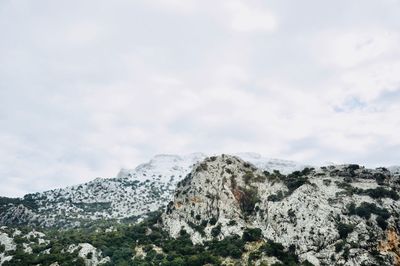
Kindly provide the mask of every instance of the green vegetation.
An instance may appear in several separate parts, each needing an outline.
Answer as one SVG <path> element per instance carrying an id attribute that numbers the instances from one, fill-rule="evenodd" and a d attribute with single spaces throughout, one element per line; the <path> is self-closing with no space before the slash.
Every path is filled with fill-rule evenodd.
<path id="1" fill-rule="evenodd" d="M 253 178 L 254 180 L 254 176 L 253 172 L 252 172 L 248 171 L 250 172 L 245 173 L 242 177 L 243 180 L 246 185 L 250 184 L 250 182 Z"/>
<path id="2" fill-rule="evenodd" d="M 219 223 L 218 225 L 213 228 L 212 227 L 211 234 L 214 238 L 215 237 L 216 237 L 220 234 L 221 230 L 221 224 Z"/>
<path id="3" fill-rule="evenodd" d="M 227 225 L 229 226 L 233 226 L 237 225 L 237 222 L 234 220 L 230 220 Z"/>
<path id="4" fill-rule="evenodd" d="M 338 187 L 344 190 L 345 194 L 350 196 L 354 194 L 361 195 L 367 195 L 374 199 L 386 198 L 390 198 L 394 200 L 399 200 L 400 198 L 400 197 L 396 191 L 387 189 L 387 188 L 379 186 L 379 187 L 372 189 L 365 189 L 365 190 L 360 188 L 354 187 L 350 184 L 346 182 L 338 182 L 336 183 Z"/>
<path id="5" fill-rule="evenodd" d="M 116 265 L 120 266 L 127 265 L 136 265 L 149 266 L 153 265 L 172 266 L 181 266 L 221 265 L 222 260 L 227 257 L 235 259 L 241 259 L 247 242 L 263 241 L 261 230 L 257 228 L 246 228 L 242 237 L 236 235 L 227 237 L 220 241 L 216 239 L 204 242 L 203 245 L 194 245 L 185 230 L 181 230 L 179 238 L 173 239 L 159 226 L 160 215 L 155 213 L 142 223 L 134 225 L 120 224 L 113 224 L 114 230 L 105 231 L 111 225 L 101 224 L 85 228 L 62 230 L 53 229 L 44 231 L 51 242 L 41 244 L 37 243 L 33 245 L 33 254 L 28 254 L 22 251 L 23 247 L 21 243 L 26 240 L 16 238 L 15 240 L 18 245 L 17 251 L 11 252 L 14 258 L 11 262 L 5 262 L 4 266 L 17 265 L 49 265 L 56 261 L 61 265 L 84 265 L 83 259 L 77 257 L 78 249 L 73 253 L 63 252 L 70 244 L 89 243 L 101 251 L 104 258 L 108 256 L 111 261 L 106 266 Z M 284 263 L 278 265 L 300 265 L 297 257 L 294 253 L 294 249 L 285 250 L 282 245 L 269 241 L 259 249 L 249 254 L 249 261 L 253 261 L 264 255 L 276 257 Z M 221 229 L 221 224 L 217 224 L 212 230 L 213 236 L 218 236 Z M 145 252 L 143 256 L 137 256 L 134 248 L 139 248 Z M 50 254 L 43 253 L 47 248 L 51 250 Z M 95 256 L 95 254 L 89 253 L 88 258 Z M 31 229 L 27 228 L 23 231 L 27 232 Z"/>
<path id="6" fill-rule="evenodd" d="M 341 239 L 346 239 L 348 235 L 352 232 L 353 232 L 355 226 L 350 224 L 346 224 L 341 222 L 340 221 L 337 225 L 338 232 Z"/>
<path id="7" fill-rule="evenodd" d="M 269 195 L 267 199 L 269 200 L 267 201 L 277 202 L 282 200 L 285 196 L 285 194 L 281 191 L 279 191 L 275 194 L 273 194 Z"/>
<path id="8" fill-rule="evenodd" d="M 375 173 L 374 175 L 375 181 L 376 179 L 377 184 L 382 185 L 384 185 L 384 180 L 385 182 L 386 176 L 384 174 L 380 173 Z"/>
<path id="9" fill-rule="evenodd" d="M 347 207 L 350 215 L 357 215 L 368 220 L 371 216 L 371 214 L 375 214 L 377 216 L 376 219 L 377 224 L 384 230 L 386 229 L 388 225 L 387 220 L 391 215 L 388 210 L 379 207 L 372 203 L 363 202 L 357 208 L 354 203 L 349 204 Z"/>
<path id="10" fill-rule="evenodd" d="M 261 240 L 262 238 L 262 233 L 261 229 L 257 228 L 246 228 L 243 233 L 242 239 L 247 242 L 251 242 Z"/>
<path id="11" fill-rule="evenodd" d="M 291 266 L 300 265 L 298 258 L 294 253 L 294 249 L 291 249 L 287 252 L 284 251 L 284 247 L 280 244 L 279 243 L 275 243 L 269 240 L 269 241 L 260 248 L 267 256 L 273 256 L 279 259 L 282 263 L 274 264 L 276 266 L 282 266 L 280 265 Z"/>
<path id="12" fill-rule="evenodd" d="M 273 182 L 279 181 L 284 183 L 288 189 L 286 192 L 280 191 L 279 191 L 275 194 L 270 195 L 268 198 L 269 201 L 271 201 L 275 202 L 280 201 L 284 198 L 289 196 L 298 188 L 305 184 L 309 184 L 308 177 L 308 175 L 315 169 L 313 168 L 306 168 L 301 171 L 296 171 L 286 176 L 279 173 L 279 171 L 273 170 L 275 171 L 271 174 L 265 170 L 264 173 L 269 180 Z"/>
<path id="13" fill-rule="evenodd" d="M 399 200 L 400 198 L 397 192 L 393 190 L 389 190 L 383 187 L 378 187 L 374 189 L 368 189 L 363 191 L 362 194 L 364 194 L 368 195 L 372 198 L 376 199 L 383 198 L 390 198 L 394 200 Z"/>
<path id="14" fill-rule="evenodd" d="M 111 208 L 111 202 L 96 202 L 92 203 L 73 203 L 71 204 L 79 208 L 80 208 L 86 212 L 94 212 L 106 210 Z"/>
<path id="15" fill-rule="evenodd" d="M 254 213 L 256 202 L 257 204 L 260 200 L 258 193 L 258 189 L 256 187 L 252 187 L 248 188 L 239 187 L 242 194 L 240 201 L 240 207 L 242 211 L 246 216 L 251 215 Z"/>
<path id="16" fill-rule="evenodd" d="M 21 204 L 29 209 L 37 209 L 38 207 L 34 199 L 33 198 L 33 194 L 29 194 L 22 198 L 16 198 L 0 197 L 0 212 L 4 212 L 5 211 L 11 206 L 16 206 Z"/>
<path id="17" fill-rule="evenodd" d="M 336 243 L 335 246 L 335 252 L 338 253 L 343 250 L 344 245 L 345 247 L 346 242 L 344 241 L 340 241 Z"/>
<path id="18" fill-rule="evenodd" d="M 202 162 L 204 163 L 201 163 L 197 169 L 199 171 L 207 171 L 208 170 L 208 166 L 206 162 Z"/>

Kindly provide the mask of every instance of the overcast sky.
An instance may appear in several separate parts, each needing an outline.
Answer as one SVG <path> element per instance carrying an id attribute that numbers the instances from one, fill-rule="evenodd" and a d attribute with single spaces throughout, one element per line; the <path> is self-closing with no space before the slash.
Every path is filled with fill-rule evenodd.
<path id="1" fill-rule="evenodd" d="M 325 162 L 353 162 L 371 166 L 400 164 L 400 0 L 275 1 L 239 0 L 155 0 L 132 1 L 70 0 L 66 1 L 42 0 L 0 0 L 0 196 L 20 196 L 27 193 L 89 181 L 97 176 L 114 177 L 121 167 L 132 168 L 159 153 L 187 154 L 192 152 L 221 153 L 252 151 L 271 157 L 314 163 Z"/>

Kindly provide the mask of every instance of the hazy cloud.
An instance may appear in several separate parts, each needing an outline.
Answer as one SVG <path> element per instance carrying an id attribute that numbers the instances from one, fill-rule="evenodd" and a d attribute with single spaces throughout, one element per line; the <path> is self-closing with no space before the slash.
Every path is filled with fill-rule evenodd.
<path id="1" fill-rule="evenodd" d="M 313 0 L 299 2 L 287 1 L 194 0 L 184 1 L 168 0 L 146 1 L 53 1 L 5 0 L 0 3 L 0 124 L 0 195 L 17 196 L 25 193 L 84 182 L 98 176 L 108 177 L 115 176 L 121 167 L 134 167 L 157 153 L 187 153 L 197 151 L 212 153 L 252 151 L 269 156 L 308 162 L 354 162 L 371 166 L 400 164 L 400 139 L 397 134 L 400 129 L 400 37 L 398 33 L 400 5 L 399 1 L 344 1 L 324 2 Z"/>

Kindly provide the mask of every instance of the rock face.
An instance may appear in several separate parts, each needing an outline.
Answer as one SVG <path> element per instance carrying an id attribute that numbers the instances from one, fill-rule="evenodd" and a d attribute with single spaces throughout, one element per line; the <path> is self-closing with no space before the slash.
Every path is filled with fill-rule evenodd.
<path id="1" fill-rule="evenodd" d="M 55 226 L 64 227 L 78 227 L 97 220 L 110 219 L 120 220 L 125 219 L 136 220 L 144 218 L 150 212 L 157 210 L 170 200 L 177 182 L 189 173 L 193 165 L 206 156 L 197 153 L 185 156 L 169 155 L 157 155 L 147 163 L 140 165 L 134 169 L 122 169 L 116 178 L 98 178 L 90 182 L 65 188 L 52 190 L 40 193 L 29 194 L 22 198 L 14 199 L 0 198 L 0 225 L 37 225 L 47 227 Z"/>
<path id="2" fill-rule="evenodd" d="M 0 197 L 0 225 L 37 225 L 45 227 L 57 226 L 62 227 L 78 227 L 99 220 L 122 220 L 127 219 L 135 221 L 145 218 L 149 212 L 155 211 L 164 206 L 171 200 L 177 183 L 183 179 L 192 169 L 193 165 L 204 159 L 206 155 L 199 153 L 194 153 L 185 156 L 171 155 L 157 155 L 147 163 L 140 165 L 134 169 L 122 169 L 116 178 L 98 178 L 90 182 L 65 188 L 52 190 L 40 193 L 28 194 L 24 198 L 12 199 Z M 267 170 L 276 169 L 285 172 L 290 172 L 294 170 L 303 168 L 303 166 L 289 161 L 265 158 L 257 154 L 247 153 L 242 156 Z"/>
<path id="3" fill-rule="evenodd" d="M 400 207 L 398 191 L 400 180 L 398 175 L 393 174 L 384 168 L 366 169 L 357 165 L 348 165 L 308 168 L 285 175 L 275 172 L 264 171 L 235 156 L 222 155 L 208 158 L 196 164 L 191 173 L 177 185 L 173 200 L 168 205 L 162 217 L 163 225 L 172 237 L 177 237 L 183 230 L 187 232 L 195 244 L 215 238 L 220 239 L 237 234 L 241 236 L 250 228 L 260 228 L 264 240 L 268 239 L 281 244 L 288 249 L 293 249 L 302 261 L 307 260 L 315 265 L 400 265 L 399 255 Z"/>

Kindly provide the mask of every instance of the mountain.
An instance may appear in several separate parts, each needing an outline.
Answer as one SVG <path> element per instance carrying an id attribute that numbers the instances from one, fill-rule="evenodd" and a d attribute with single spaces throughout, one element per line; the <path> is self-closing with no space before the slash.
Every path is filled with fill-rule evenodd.
<path id="1" fill-rule="evenodd" d="M 280 243 L 284 248 L 294 250 L 300 261 L 307 261 L 315 265 L 392 265 L 400 265 L 400 239 L 399 235 L 400 221 L 400 205 L 398 192 L 400 184 L 400 176 L 391 174 L 386 168 L 380 168 L 373 170 L 354 165 L 333 166 L 317 168 L 306 168 L 288 175 L 283 175 L 277 172 L 266 172 L 237 157 L 225 155 L 208 158 L 197 166 L 185 179 L 178 183 L 173 200 L 168 205 L 162 219 L 164 228 L 174 237 L 178 237 L 184 229 L 192 241 L 200 244 L 216 238 L 220 240 L 236 235 L 242 236 L 251 232 L 262 239 Z"/>
<path id="2" fill-rule="evenodd" d="M 133 169 L 121 169 L 116 178 L 98 178 L 90 182 L 65 188 L 51 190 L 46 192 L 29 194 L 17 199 L 0 198 L 0 225 L 33 225 L 45 227 L 55 226 L 62 227 L 78 227 L 99 220 L 140 220 L 146 217 L 148 213 L 155 211 L 170 201 L 177 183 L 185 177 L 192 169 L 193 166 L 207 156 L 199 152 L 183 156 L 173 155 L 157 155 L 148 162 L 140 165 Z M 304 167 L 293 162 L 266 158 L 254 153 L 242 153 L 240 156 L 262 168 L 268 170 L 276 169 L 286 173 Z"/>
<path id="3" fill-rule="evenodd" d="M 240 156 L 224 155 L 207 157 L 201 154 L 194 154 L 186 156 L 160 155 L 132 170 L 121 170 L 118 176 L 112 179 L 97 179 L 84 185 L 92 204 L 97 197 L 116 206 L 117 210 L 109 209 L 109 215 L 102 218 L 93 214 L 107 212 L 103 209 L 79 211 L 80 219 L 68 217 L 55 209 L 48 209 L 44 216 L 39 206 L 48 206 L 58 199 L 58 195 L 51 191 L 19 199 L 4 199 L 0 216 L 9 226 L 0 226 L 0 265 L 8 266 L 13 265 L 161 265 L 165 266 L 190 265 L 271 265 L 275 266 L 316 265 L 400 265 L 400 173 L 394 168 L 383 168 L 369 169 L 355 164 L 308 167 L 285 161 L 266 159 L 258 155 L 247 153 Z M 76 205 L 76 198 L 84 199 L 83 195 L 77 196 L 74 189 L 57 190 L 59 194 L 68 191 L 68 201 L 60 201 L 56 206 L 69 208 Z M 128 191 L 126 187 L 120 190 L 118 185 L 140 179 L 140 186 Z M 156 185 L 171 184 L 163 193 L 152 194 Z M 124 203 L 134 195 L 139 202 Z M 95 182 L 108 185 L 98 189 Z M 128 194 L 117 198 L 115 192 Z M 146 195 L 155 195 L 149 201 Z M 66 209 L 72 214 L 77 211 Z M 57 219 L 65 219 L 61 224 Z M 134 219 L 129 215 L 135 213 Z"/>

